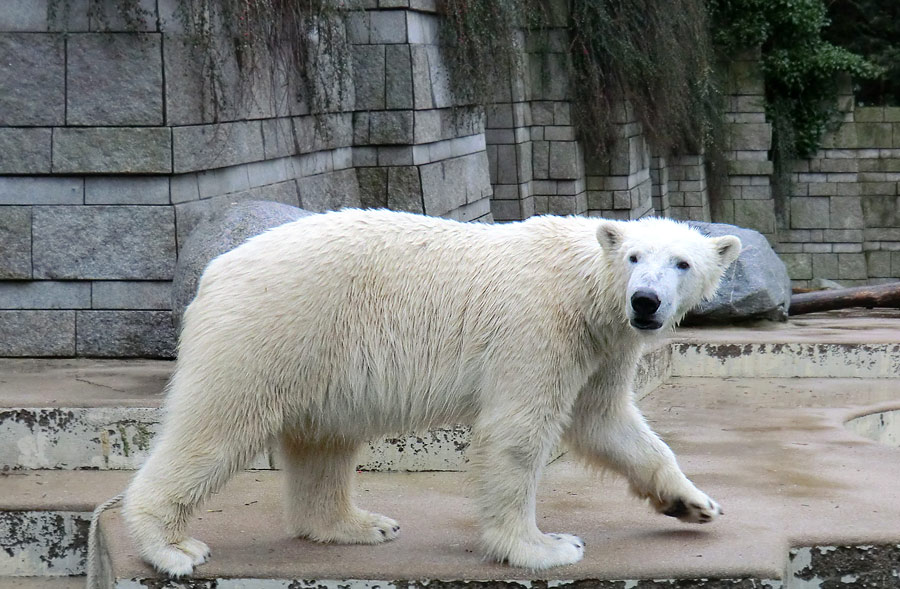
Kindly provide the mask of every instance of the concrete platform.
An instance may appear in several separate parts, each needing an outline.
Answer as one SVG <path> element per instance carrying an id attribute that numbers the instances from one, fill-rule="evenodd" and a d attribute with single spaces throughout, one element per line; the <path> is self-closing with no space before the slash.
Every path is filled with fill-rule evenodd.
<path id="1" fill-rule="evenodd" d="M 844 421 L 859 414 L 900 406 L 900 382 L 892 380 L 832 379 L 722 379 L 676 378 L 646 397 L 641 404 L 655 428 L 674 448 L 685 471 L 697 484 L 722 503 L 727 515 L 709 526 L 690 526 L 655 514 L 627 494 L 622 480 L 590 474 L 566 457 L 549 466 L 542 480 L 538 510 L 541 528 L 580 534 L 588 546 L 582 563 L 537 574 L 485 562 L 478 551 L 476 517 L 459 473 L 364 474 L 358 477 L 357 496 L 361 505 L 398 518 L 403 529 L 399 540 L 380 546 L 325 546 L 287 537 L 281 527 L 277 473 L 243 473 L 200 513 L 191 533 L 211 544 L 213 560 L 196 570 L 198 577 L 217 581 L 247 579 L 298 580 L 380 580 L 400 584 L 430 580 L 581 580 L 716 579 L 782 581 L 790 569 L 789 552 L 791 547 L 873 545 L 900 546 L 900 455 L 896 449 L 874 443 L 846 430 Z M 102 528 L 118 587 L 130 587 L 156 577 L 136 556 L 116 510 L 103 516 Z"/>
<path id="2" fill-rule="evenodd" d="M 623 481 L 589 473 L 565 455 L 547 467 L 540 490 L 538 512 L 541 529 L 580 534 L 588 543 L 582 563 L 537 574 L 483 561 L 477 547 L 477 522 L 462 472 L 361 473 L 356 484 L 359 503 L 400 520 L 401 538 L 382 546 L 323 546 L 288 537 L 281 529 L 279 472 L 245 471 L 198 513 L 192 533 L 212 545 L 212 561 L 196 570 L 198 578 L 175 583 L 160 579 L 137 558 L 115 510 L 104 515 L 102 527 L 111 587 L 260 588 L 335 587 L 428 587 L 573 586 L 624 589 L 703 587 L 806 589 L 824 587 L 900 587 L 900 451 L 853 433 L 842 424 L 855 416 L 900 408 L 900 310 L 875 313 L 835 312 L 806 316 L 787 323 L 713 329 L 685 329 L 644 357 L 639 402 L 654 427 L 675 450 L 686 473 L 725 507 L 726 515 L 710 526 L 692 526 L 658 515 L 627 495 Z M 73 423 L 107 432 L 112 448 L 120 425 L 141 412 L 151 426 L 157 420 L 162 390 L 172 366 L 170 362 L 63 360 L 0 360 L 0 415 L 0 459 L 13 448 L 18 453 L 0 467 L 0 586 L 41 587 L 39 578 L 2 576 L 46 574 L 60 588 L 79 581 L 64 576 L 84 571 L 84 535 L 89 510 L 124 487 L 131 472 L 83 470 L 27 470 L 18 459 L 23 444 L 51 456 L 47 442 L 61 430 L 89 439 L 92 431 L 71 429 Z M 134 451 L 142 432 L 124 429 Z M 63 456 L 74 439 L 55 437 Z M 143 456 L 133 452 L 124 468 L 133 468 Z"/>

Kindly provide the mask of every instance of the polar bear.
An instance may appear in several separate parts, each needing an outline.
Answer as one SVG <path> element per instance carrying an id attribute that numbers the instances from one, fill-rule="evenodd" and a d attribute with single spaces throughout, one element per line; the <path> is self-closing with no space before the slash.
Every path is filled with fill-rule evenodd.
<path id="1" fill-rule="evenodd" d="M 504 225 L 470 224 L 398 212 L 346 210 L 307 217 L 266 232 L 210 262 L 184 318 L 177 365 L 169 386 L 162 431 L 148 459 L 125 491 L 124 518 L 143 559 L 170 576 L 188 575 L 209 556 L 208 546 L 184 532 L 194 509 L 272 441 L 281 443 L 289 533 L 321 542 L 374 544 L 398 537 L 397 521 L 356 507 L 350 493 L 357 449 L 374 436 L 459 423 L 472 424 L 471 465 L 485 554 L 514 566 L 540 570 L 581 560 L 585 544 L 575 535 L 540 532 L 535 521 L 535 483 L 552 447 L 560 440 L 588 463 L 626 476 L 634 493 L 662 513 L 687 522 L 706 523 L 721 513 L 720 506 L 686 479 L 670 449 L 649 428 L 633 402 L 632 382 L 644 342 L 670 330 L 691 307 L 714 294 L 719 280 L 742 247 L 737 237 L 708 238 L 684 224 L 660 218 L 621 222 L 591 218 L 545 216 Z"/>

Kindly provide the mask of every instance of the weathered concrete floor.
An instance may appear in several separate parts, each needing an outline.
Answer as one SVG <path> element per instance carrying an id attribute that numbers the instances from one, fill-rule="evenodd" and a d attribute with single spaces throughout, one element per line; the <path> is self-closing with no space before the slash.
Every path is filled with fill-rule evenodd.
<path id="1" fill-rule="evenodd" d="M 844 420 L 878 410 L 900 408 L 900 373 L 897 379 L 821 378 L 675 378 L 640 401 L 655 429 L 673 446 L 686 473 L 725 507 L 726 515 L 708 526 L 686 525 L 654 513 L 627 495 L 624 483 L 616 477 L 591 475 L 567 456 L 546 468 L 540 490 L 538 512 L 541 529 L 577 533 L 587 541 L 586 559 L 576 565 L 536 574 L 484 562 L 477 548 L 477 519 L 461 473 L 369 473 L 358 476 L 357 495 L 360 505 L 396 517 L 403 527 L 399 540 L 380 546 L 324 546 L 289 538 L 282 529 L 278 472 L 244 472 L 199 512 L 191 532 L 211 545 L 214 558 L 195 572 L 205 578 L 355 579 L 513 579 L 782 578 L 789 546 L 900 543 L 900 449 L 877 445 L 844 429 Z M 157 403 L 172 363 L 0 360 L 0 407 L 151 406 Z M 896 344 L 900 339 L 900 313 L 888 312 L 874 316 L 835 318 L 845 314 L 830 313 L 759 329 L 679 329 L 679 340 L 699 342 Z M 17 471 L 0 475 L 0 510 L 87 511 L 125 486 L 129 472 Z M 137 557 L 115 509 L 103 517 L 103 529 L 118 578 L 143 578 L 155 576 Z"/>
<path id="2" fill-rule="evenodd" d="M 199 577 L 217 578 L 346 579 L 514 579 L 781 578 L 789 546 L 900 543 L 900 451 L 862 439 L 842 427 L 846 419 L 873 409 L 900 408 L 900 381 L 881 379 L 727 379 L 677 378 L 641 401 L 655 429 L 673 446 L 686 473 L 722 504 L 727 514 L 709 526 L 686 525 L 654 513 L 628 495 L 618 477 L 597 477 L 565 457 L 548 467 L 541 483 L 538 524 L 545 530 L 579 533 L 588 542 L 585 560 L 575 565 L 541 573 L 510 569 L 483 561 L 477 548 L 477 520 L 461 473 L 360 474 L 356 494 L 361 505 L 397 517 L 403 526 L 399 540 L 379 546 L 324 546 L 289 538 L 281 527 L 278 472 L 243 472 L 199 513 L 191 532 L 211 545 L 213 560 L 196 570 Z M 126 473 L 80 472 L 41 472 L 0 478 L 0 492 L 5 510 L 55 504 L 72 510 L 115 493 L 125 483 Z M 137 558 L 116 510 L 103 517 L 103 529 L 118 578 L 145 578 L 154 574 Z"/>

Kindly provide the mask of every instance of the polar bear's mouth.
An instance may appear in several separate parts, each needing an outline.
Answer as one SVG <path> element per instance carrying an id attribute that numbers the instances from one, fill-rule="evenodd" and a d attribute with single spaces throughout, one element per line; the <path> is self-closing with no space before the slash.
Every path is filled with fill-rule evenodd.
<path id="1" fill-rule="evenodd" d="M 643 331 L 654 331 L 659 329 L 662 327 L 662 323 L 652 318 L 633 317 L 630 322 L 633 328 Z"/>

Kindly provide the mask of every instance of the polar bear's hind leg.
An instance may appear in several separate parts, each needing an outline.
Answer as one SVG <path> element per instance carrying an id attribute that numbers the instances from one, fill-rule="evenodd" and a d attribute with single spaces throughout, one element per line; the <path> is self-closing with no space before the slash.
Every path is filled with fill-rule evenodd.
<path id="1" fill-rule="evenodd" d="M 211 495 L 221 489 L 236 472 L 248 466 L 250 462 L 265 446 L 277 429 L 277 424 L 268 423 L 260 415 L 245 415 L 246 420 L 254 422 L 254 427 L 238 426 L 226 419 L 203 419 L 215 410 L 210 406 L 211 396 L 193 394 L 191 411 L 172 410 L 157 445 L 126 491 L 123 508 L 124 518 L 142 558 L 161 572 L 173 577 L 190 575 L 194 567 L 205 562 L 209 555 L 209 548 L 201 541 L 188 537 L 186 533 L 187 524 L 197 506 Z"/>
<path id="2" fill-rule="evenodd" d="M 351 493 L 352 480 L 356 467 L 356 458 L 360 444 L 343 440 L 316 441 L 312 443 L 290 434 L 283 434 L 281 441 L 281 454 L 285 479 L 285 503 L 287 520 L 290 532 L 295 536 L 308 538 L 317 542 L 351 544 L 374 544 L 392 540 L 398 536 L 400 527 L 396 521 L 385 516 L 360 509 L 353 504 Z"/>

